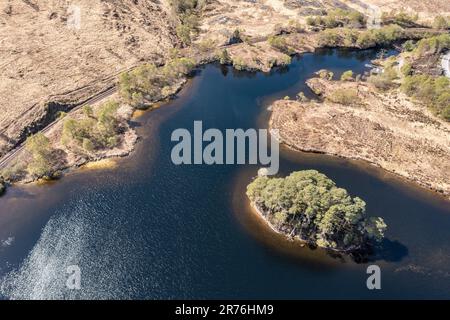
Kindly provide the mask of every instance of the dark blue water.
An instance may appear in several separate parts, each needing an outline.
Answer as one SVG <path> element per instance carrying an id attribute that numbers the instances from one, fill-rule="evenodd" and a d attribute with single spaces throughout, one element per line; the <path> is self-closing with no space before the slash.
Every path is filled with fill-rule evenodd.
<path id="1" fill-rule="evenodd" d="M 286 175 L 295 170 L 314 169 L 322 171 L 351 193 L 367 201 L 369 214 L 382 216 L 388 224 L 387 240 L 370 262 L 379 265 L 382 271 L 382 290 L 375 292 L 366 288 L 366 264 L 358 264 L 345 257 L 331 257 L 321 250 L 311 250 L 287 241 L 272 233 L 250 211 L 244 194 L 246 186 L 258 170 L 258 166 L 174 166 L 170 159 L 172 131 L 179 128 L 192 129 L 194 120 L 202 120 L 204 128 L 242 128 L 267 127 L 267 105 L 274 99 L 297 94 L 301 90 L 309 92 L 303 83 L 317 70 L 325 68 L 333 70 L 337 76 L 349 68 L 360 74 L 365 71 L 364 65 L 376 56 L 376 51 L 349 52 L 326 51 L 302 56 L 287 69 L 275 71 L 268 75 L 244 73 L 213 65 L 204 67 L 177 99 L 135 121 L 138 132 L 143 137 L 132 156 L 119 161 L 118 169 L 76 172 L 51 185 L 11 188 L 0 201 L 0 273 L 2 298 L 341 298 L 450 298 L 450 213 L 448 202 L 425 191 L 412 187 L 390 175 L 361 164 L 319 155 L 311 155 L 283 150 L 280 174 Z M 78 264 L 82 273 L 80 291 L 66 289 L 66 267 Z"/>

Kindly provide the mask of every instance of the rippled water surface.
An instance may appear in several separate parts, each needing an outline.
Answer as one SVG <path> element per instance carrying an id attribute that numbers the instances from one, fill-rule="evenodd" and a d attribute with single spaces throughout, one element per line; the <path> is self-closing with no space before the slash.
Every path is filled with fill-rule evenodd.
<path id="1" fill-rule="evenodd" d="M 369 214 L 382 216 L 389 226 L 386 242 L 371 262 L 382 267 L 382 290 L 375 292 L 366 289 L 366 264 L 357 264 L 345 258 L 330 257 L 325 252 L 303 248 L 272 233 L 250 211 L 244 194 L 246 186 L 256 174 L 258 166 L 174 166 L 170 160 L 170 134 L 177 128 L 193 129 L 193 121 L 202 119 L 204 128 L 246 128 L 267 126 L 267 106 L 273 99 L 295 94 L 305 88 L 304 81 L 319 69 L 328 68 L 338 74 L 350 68 L 359 74 L 365 70 L 364 64 L 375 57 L 376 51 L 351 52 L 325 51 L 302 56 L 287 69 L 275 71 L 269 75 L 243 73 L 213 65 L 203 68 L 176 100 L 135 120 L 136 128 L 143 137 L 132 156 L 121 160 L 117 169 L 97 171 L 79 171 L 49 185 L 11 188 L 0 200 L 0 259 L 1 297 L 6 298 L 450 298 L 450 216 L 449 203 L 433 194 L 409 185 L 390 175 L 361 164 L 319 155 L 312 155 L 282 150 L 280 175 L 286 175 L 295 170 L 314 169 L 322 171 L 351 193 L 367 200 Z M 82 271 L 81 291 L 66 290 L 66 267 L 77 264 Z"/>

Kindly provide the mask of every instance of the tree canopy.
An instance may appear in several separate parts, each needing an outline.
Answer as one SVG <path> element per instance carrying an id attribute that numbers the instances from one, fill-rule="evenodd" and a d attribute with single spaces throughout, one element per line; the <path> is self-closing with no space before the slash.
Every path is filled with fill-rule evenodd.
<path id="1" fill-rule="evenodd" d="M 96 149 L 111 148 L 115 147 L 119 141 L 119 122 L 117 113 L 120 105 L 114 101 L 108 101 L 103 104 L 94 112 L 90 106 L 86 106 L 83 111 L 84 117 L 77 119 L 70 117 L 64 120 L 63 129 L 61 140 L 63 145 L 80 147 L 81 146 L 84 151 L 91 152 Z"/>

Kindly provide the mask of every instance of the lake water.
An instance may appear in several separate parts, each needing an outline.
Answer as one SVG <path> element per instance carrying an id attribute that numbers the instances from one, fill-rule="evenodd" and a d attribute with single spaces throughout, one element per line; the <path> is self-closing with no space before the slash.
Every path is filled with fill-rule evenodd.
<path id="1" fill-rule="evenodd" d="M 228 67 L 209 65 L 203 68 L 175 100 L 136 119 L 134 124 L 142 138 L 132 156 L 118 161 L 116 169 L 77 171 L 52 184 L 11 188 L 0 200 L 0 276 L 2 298 L 266 298 L 450 298 L 450 215 L 449 202 L 434 194 L 411 185 L 394 176 L 359 163 L 321 155 L 306 154 L 282 149 L 279 174 L 284 176 L 295 170 L 316 169 L 326 174 L 351 193 L 367 201 L 368 214 L 383 217 L 389 226 L 386 241 L 369 263 L 356 263 L 345 257 L 331 257 L 323 251 L 304 248 L 273 233 L 250 210 L 244 193 L 246 186 L 256 174 L 259 166 L 174 166 L 170 159 L 172 131 L 179 128 L 192 129 L 194 120 L 203 120 L 203 128 L 266 128 L 268 117 L 267 106 L 273 100 L 288 95 L 292 97 L 301 90 L 308 92 L 304 83 L 317 69 L 328 68 L 338 75 L 349 68 L 359 74 L 366 70 L 364 65 L 376 56 L 376 50 L 358 52 L 326 51 L 301 56 L 287 69 L 273 71 L 269 74 L 237 72 Z M 382 290 L 371 291 L 366 288 L 366 269 L 369 264 L 380 265 L 382 273 Z M 66 286 L 66 268 L 71 265 L 79 265 L 81 272 L 81 290 L 69 290 Z"/>

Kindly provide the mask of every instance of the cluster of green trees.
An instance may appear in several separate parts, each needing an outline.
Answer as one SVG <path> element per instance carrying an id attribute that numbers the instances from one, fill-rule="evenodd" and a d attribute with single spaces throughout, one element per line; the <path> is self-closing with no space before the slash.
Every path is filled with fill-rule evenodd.
<path id="1" fill-rule="evenodd" d="M 334 90 L 327 98 L 329 101 L 340 104 L 348 106 L 353 105 L 360 103 L 360 98 L 359 98 L 357 90 L 354 88 L 341 88 Z"/>
<path id="2" fill-rule="evenodd" d="M 31 154 L 32 158 L 28 165 L 27 170 L 30 175 L 36 178 L 51 178 L 53 174 L 52 156 L 54 151 L 48 138 L 42 133 L 38 133 L 28 137 L 26 141 L 26 150 Z"/>
<path id="3" fill-rule="evenodd" d="M 223 49 L 223 50 L 219 52 L 218 57 L 219 63 L 223 65 L 226 65 L 232 63 L 232 60 L 227 50 L 228 49 Z"/>
<path id="4" fill-rule="evenodd" d="M 405 33 L 403 29 L 396 25 L 389 25 L 391 26 L 386 26 L 379 29 L 375 29 L 360 31 L 348 28 L 333 29 L 329 29 L 321 31 L 318 39 L 319 45 L 326 47 L 335 47 L 339 46 L 348 47 L 369 48 L 379 46 L 385 46 L 402 39 L 405 37 Z"/>
<path id="5" fill-rule="evenodd" d="M 368 82 L 373 84 L 376 88 L 384 91 L 388 90 L 394 87 L 395 86 L 395 82 L 393 81 L 398 78 L 398 74 L 393 65 L 385 65 L 383 69 L 382 73 L 370 75 L 367 80 Z"/>
<path id="6" fill-rule="evenodd" d="M 319 76 L 320 79 L 330 80 L 331 81 L 333 79 L 334 75 L 335 74 L 331 71 L 324 69 L 322 69 L 315 73 Z"/>
<path id="7" fill-rule="evenodd" d="M 345 189 L 338 188 L 334 182 L 323 174 L 313 170 L 295 172 L 285 178 L 258 177 L 247 187 L 247 194 L 252 203 L 266 216 L 273 226 L 291 236 L 297 236 L 301 239 L 317 246 L 343 251 L 363 251 L 372 244 L 382 240 L 387 227 L 382 218 L 366 216 L 366 205 L 364 201 L 357 197 L 352 198 Z"/>
<path id="8" fill-rule="evenodd" d="M 442 34 L 440 35 L 434 36 L 427 38 L 421 39 L 416 45 L 415 49 L 413 50 L 413 54 L 417 57 L 426 55 L 430 55 L 439 54 L 445 51 L 450 49 L 450 34 Z"/>
<path id="9" fill-rule="evenodd" d="M 339 9 L 328 10 L 325 16 L 313 16 L 307 17 L 306 23 L 311 26 L 323 28 L 331 28 L 342 27 L 347 26 L 353 28 L 360 28 L 365 26 L 367 22 L 366 17 L 361 13 L 355 10 L 346 10 L 337 8 Z"/>
<path id="10" fill-rule="evenodd" d="M 413 75 L 405 77 L 401 86 L 401 90 L 410 96 L 422 101 L 436 113 L 444 119 L 450 122 L 450 80 L 443 76 L 435 78 L 428 75 L 423 74 L 419 75 Z"/>
<path id="11" fill-rule="evenodd" d="M 356 42 L 359 48 L 366 48 L 378 46 L 385 46 L 402 39 L 405 37 L 405 32 L 400 26 L 396 25 L 390 25 L 377 29 L 373 29 L 364 31 L 360 33 Z"/>
<path id="12" fill-rule="evenodd" d="M 344 72 L 343 72 L 340 79 L 342 81 L 352 81 L 354 80 L 353 76 L 353 72 L 352 70 L 348 70 Z"/>
<path id="13" fill-rule="evenodd" d="M 417 13 L 411 14 L 413 13 L 408 13 L 404 11 L 396 11 L 394 10 L 390 12 L 383 12 L 382 15 L 381 19 L 383 24 L 385 25 L 394 24 L 404 27 L 412 27 L 417 26 L 417 22 L 419 17 Z"/>
<path id="14" fill-rule="evenodd" d="M 436 16 L 433 22 L 432 27 L 439 30 L 445 30 L 450 28 L 450 20 L 448 17 L 444 17 L 440 15 L 439 15 L 437 16 Z"/>
<path id="15" fill-rule="evenodd" d="M 123 73 L 119 78 L 119 92 L 123 100 L 136 108 L 145 108 L 150 103 L 161 99 L 167 96 L 171 89 L 171 87 L 183 77 L 190 73 L 195 65 L 193 59 L 183 58 L 174 58 L 168 62 L 162 67 L 157 67 L 153 64 L 144 64 L 128 72 Z"/>
<path id="16" fill-rule="evenodd" d="M 93 109 L 89 106 L 85 106 L 83 110 L 83 117 L 80 119 L 68 118 L 64 120 L 61 141 L 63 145 L 71 147 L 76 147 L 78 152 L 81 149 L 88 153 L 99 149 L 115 147 L 119 141 L 119 122 L 117 114 L 119 104 L 114 101 L 109 101 L 100 106 L 94 113 Z"/>
<path id="17" fill-rule="evenodd" d="M 257 69 L 240 57 L 233 57 L 232 61 L 233 67 L 237 70 L 243 71 L 244 70 L 251 71 Z M 267 63 L 270 68 L 277 66 L 281 66 L 280 67 L 289 65 L 292 61 L 291 57 L 287 55 L 278 58 L 274 58 L 270 59 Z M 253 58 L 252 62 L 257 63 L 261 63 L 257 58 Z M 227 61 L 226 59 L 222 59 L 222 57 L 221 56 L 220 61 Z"/>

